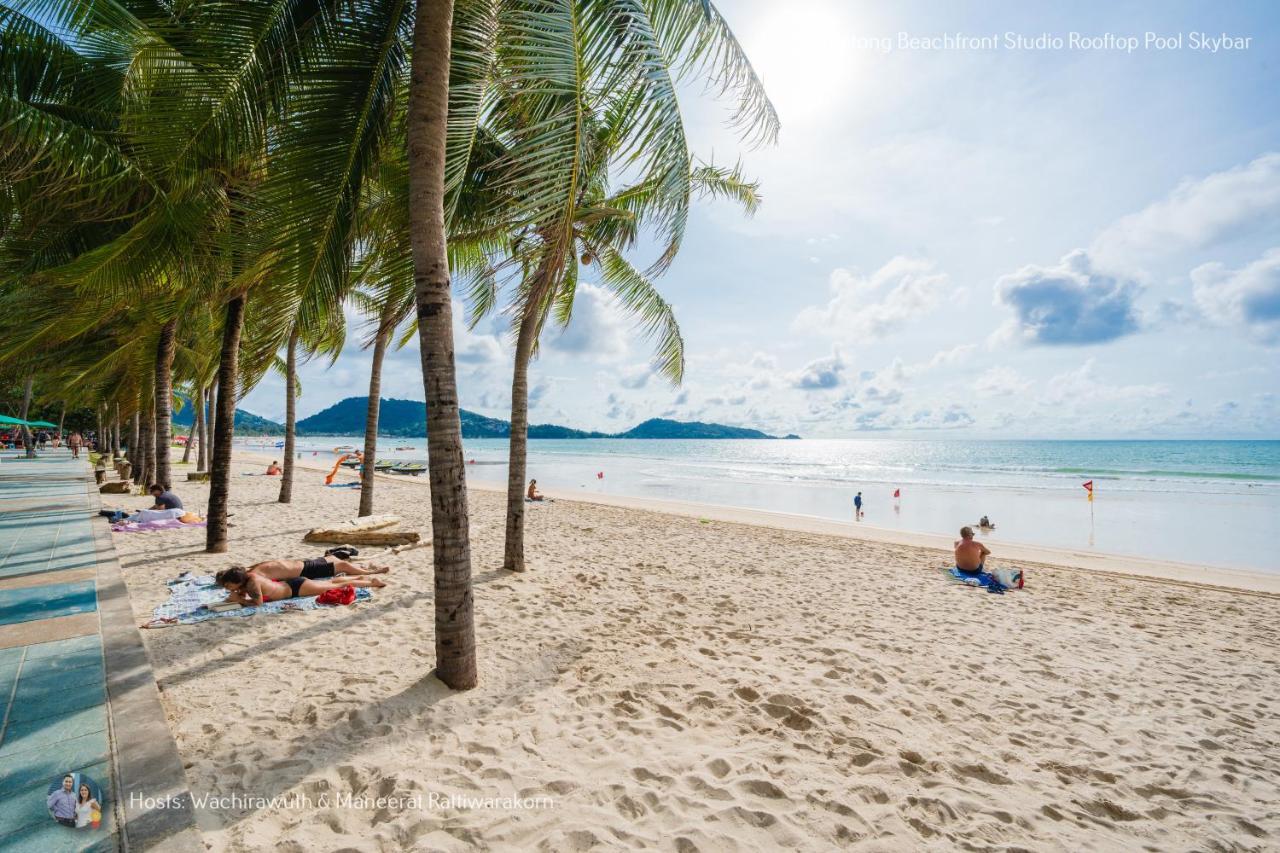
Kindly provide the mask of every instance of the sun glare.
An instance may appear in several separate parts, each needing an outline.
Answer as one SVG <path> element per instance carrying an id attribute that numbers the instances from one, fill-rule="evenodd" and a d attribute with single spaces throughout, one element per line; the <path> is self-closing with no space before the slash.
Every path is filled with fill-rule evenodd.
<path id="1" fill-rule="evenodd" d="M 842 11 L 822 3 L 802 2 L 780 6 L 753 26 L 746 48 L 783 122 L 810 119 L 831 105 L 833 98 L 848 97 L 855 57 L 851 47 L 853 34 L 851 22 Z"/>

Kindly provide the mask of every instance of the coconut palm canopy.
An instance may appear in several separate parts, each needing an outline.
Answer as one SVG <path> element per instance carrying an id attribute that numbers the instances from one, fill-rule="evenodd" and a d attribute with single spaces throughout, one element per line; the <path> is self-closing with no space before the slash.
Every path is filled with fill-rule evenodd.
<path id="1" fill-rule="evenodd" d="M 138 477 L 167 481 L 175 392 L 199 398 L 213 453 L 207 548 L 225 550 L 234 401 L 273 367 L 285 371 L 293 394 L 296 351 L 334 356 L 342 347 L 343 306 L 352 300 L 376 317 L 373 341 L 384 347 L 397 325 L 419 318 L 434 492 L 456 496 L 433 507 L 434 553 L 438 580 L 437 651 L 445 655 L 449 595 L 469 603 L 469 552 L 451 337 L 450 278 L 469 289 L 473 318 L 508 304 L 515 325 L 540 329 L 548 315 L 565 324 L 571 315 L 579 259 L 590 266 L 657 341 L 659 365 L 675 381 L 683 371 L 682 340 L 669 307 L 652 284 L 680 248 L 691 200 L 701 189 L 754 202 L 754 186 L 735 171 L 697 163 L 684 133 L 676 82 L 683 74 L 701 78 L 734 102 L 731 123 L 749 144 L 776 137 L 778 117 L 727 24 L 709 0 L 322 0 L 285 4 L 256 0 L 159 4 L 137 0 L 29 0 L 0 6 L 0 308 L 14 321 L 0 329 L 0 369 L 27 377 L 25 402 L 89 405 L 115 444 L 132 421 L 126 446 L 139 458 Z M 660 255 L 641 268 L 624 257 L 645 226 L 660 237 Z M 205 414 L 206 389 L 217 384 L 216 404 Z M 434 22 L 452 17 L 451 42 Z M 609 176 L 628 175 L 624 191 Z"/>

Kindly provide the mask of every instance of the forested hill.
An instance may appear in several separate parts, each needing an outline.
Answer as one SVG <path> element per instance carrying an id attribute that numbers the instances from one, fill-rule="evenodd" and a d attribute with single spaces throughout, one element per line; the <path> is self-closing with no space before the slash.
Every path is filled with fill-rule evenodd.
<path id="1" fill-rule="evenodd" d="M 234 422 L 235 433 L 242 435 L 283 435 L 285 430 L 283 425 L 246 411 L 236 408 Z M 181 410 L 173 412 L 172 421 L 175 427 L 184 427 L 183 432 L 189 431 L 193 423 L 194 409 L 187 403 Z"/>
<path id="2" fill-rule="evenodd" d="M 529 426 L 529 437 L 535 439 L 547 438 L 744 439 L 767 439 L 773 437 L 757 430 L 714 424 L 657 419 L 651 419 L 625 432 L 614 435 L 599 432 L 579 430 L 559 425 L 537 424 Z M 299 435 L 363 435 L 368 397 L 349 397 L 297 423 Z M 379 431 L 381 435 L 419 438 L 425 435 L 425 405 L 420 401 L 384 398 L 380 404 Z M 509 436 L 509 422 L 461 409 L 460 414 L 463 438 L 503 438 Z"/>

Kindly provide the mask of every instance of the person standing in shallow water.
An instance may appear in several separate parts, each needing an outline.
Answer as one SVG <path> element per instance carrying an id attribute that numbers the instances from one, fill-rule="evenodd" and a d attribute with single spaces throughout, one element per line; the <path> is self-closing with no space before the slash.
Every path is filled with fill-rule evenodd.
<path id="1" fill-rule="evenodd" d="M 863 501 L 861 492 L 859 491 L 854 498 L 855 514 L 855 519 L 859 519 L 863 516 L 862 509 Z"/>

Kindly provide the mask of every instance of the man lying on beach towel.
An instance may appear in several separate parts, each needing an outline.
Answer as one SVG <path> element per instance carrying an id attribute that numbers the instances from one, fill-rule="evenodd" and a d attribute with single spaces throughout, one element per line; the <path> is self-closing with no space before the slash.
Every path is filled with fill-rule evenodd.
<path id="1" fill-rule="evenodd" d="M 334 554 L 327 554 L 319 558 L 304 560 L 268 560 L 250 566 L 248 570 L 273 580 L 285 580 L 298 577 L 315 580 L 330 578 L 339 575 L 358 577 L 387 573 L 390 567 L 378 566 L 360 567 Z"/>
<path id="2" fill-rule="evenodd" d="M 280 601 L 298 597 L 316 596 L 328 590 L 347 586 L 381 588 L 386 586 L 385 582 L 377 578 L 369 577 L 340 578 L 332 580 L 317 580 L 301 577 L 287 578 L 283 581 L 270 578 L 251 569 L 236 566 L 219 572 L 214 576 L 216 584 L 229 592 L 226 602 L 255 607 L 266 602 Z"/>

